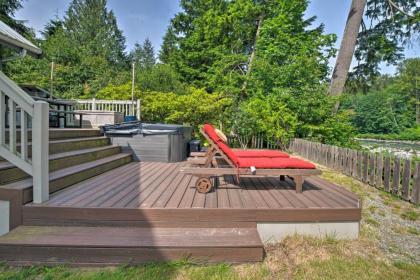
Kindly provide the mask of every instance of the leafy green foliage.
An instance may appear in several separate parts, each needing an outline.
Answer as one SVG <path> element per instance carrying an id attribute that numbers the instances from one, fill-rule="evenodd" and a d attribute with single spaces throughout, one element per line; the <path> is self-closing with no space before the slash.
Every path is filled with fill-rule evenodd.
<path id="1" fill-rule="evenodd" d="M 392 65 L 397 65 L 404 57 L 404 47 L 417 39 L 420 29 L 420 7 L 417 0 L 394 0 L 390 1 L 376 0 L 368 0 L 365 15 L 367 22 L 362 25 L 362 29 L 359 34 L 355 54 L 358 64 L 350 77 L 358 82 L 365 92 L 369 89 L 369 83 L 379 76 L 380 63 L 385 62 Z"/>
<path id="2" fill-rule="evenodd" d="M 44 38 L 41 42 L 41 46 L 44 52 L 42 58 L 38 60 L 28 58 L 8 62 L 5 68 L 5 72 L 14 79 L 21 83 L 32 83 L 46 88 L 50 88 L 49 80 L 51 64 L 53 60 L 55 64 L 54 94 L 61 97 L 70 98 L 89 98 L 94 96 L 97 91 L 109 83 L 124 82 L 128 76 L 125 53 L 124 55 L 125 39 L 117 26 L 116 19 L 112 12 L 107 10 L 105 0 L 73 0 L 70 5 L 63 20 L 54 18 L 47 25 L 43 33 Z"/>
<path id="3" fill-rule="evenodd" d="M 389 134 L 393 135 L 398 134 L 407 129 L 415 127 L 416 123 L 416 113 L 418 113 L 419 99 L 419 93 L 418 88 L 420 68 L 420 59 L 416 58 L 403 61 L 400 65 L 398 74 L 394 77 L 384 76 L 377 79 L 375 84 L 372 85 L 372 89 L 366 94 L 360 93 L 346 97 L 348 99 L 344 101 L 343 107 L 354 110 L 354 114 L 353 123 L 360 133 L 379 134 Z M 404 138 L 408 138 L 415 137 L 415 134 Z"/>
<path id="4" fill-rule="evenodd" d="M 212 123 L 218 123 L 222 120 L 225 110 L 230 107 L 232 103 L 231 99 L 220 93 L 208 93 L 203 89 L 199 89 L 191 87 L 186 89 L 184 94 L 179 94 L 172 92 L 143 91 L 138 88 L 135 89 L 135 99 L 141 99 L 142 105 L 142 120 L 148 122 L 159 123 L 163 122 L 170 123 L 176 123 L 190 125 L 196 129 L 201 125 L 207 122 Z M 122 99 L 127 100 L 131 99 L 131 83 L 127 83 L 119 86 L 110 85 L 98 91 L 97 98 L 104 99 Z"/>
<path id="5" fill-rule="evenodd" d="M 170 92 L 181 93 L 185 92 L 186 88 L 184 84 L 180 82 L 180 78 L 177 72 L 174 71 L 171 66 L 164 64 L 159 63 L 150 68 L 139 70 L 136 76 L 136 83 L 142 91 L 149 91 Z"/>
<path id="6" fill-rule="evenodd" d="M 255 97 L 251 98 L 242 104 L 241 110 L 244 114 L 244 116 L 234 121 L 233 127 L 237 134 L 245 132 L 245 136 L 249 136 L 257 134 L 264 134 L 268 139 L 272 139 L 277 145 L 286 146 L 295 133 L 297 122 L 296 115 L 288 108 L 287 104 L 283 102 L 279 96 L 273 94 L 268 96 Z M 244 126 L 248 131 L 243 131 Z M 240 121 L 245 121 L 245 123 L 241 123 Z"/>
<path id="7" fill-rule="evenodd" d="M 388 91 L 384 91 L 380 92 L 372 92 L 365 95 L 356 95 L 354 101 L 355 114 L 354 123 L 361 133 L 398 133 L 403 128 L 411 126 L 413 121 L 407 113 L 409 111 L 407 107 L 408 100 L 402 96 Z"/>
<path id="8" fill-rule="evenodd" d="M 323 26 L 312 28 L 312 24 L 315 18 L 304 20 L 304 14 L 308 4 L 307 0 L 289 1 L 260 1 L 244 0 L 230 1 L 214 0 L 210 1 L 194 0 L 183 0 L 181 4 L 182 11 L 173 18 L 165 36 L 161 54 L 162 60 L 170 64 L 179 74 L 183 81 L 205 88 L 209 91 L 225 92 L 233 98 L 233 107 L 224 115 L 223 122 L 227 130 L 231 129 L 238 139 L 250 139 L 252 134 L 259 133 L 285 147 L 293 136 L 311 137 L 335 143 L 348 143 L 353 131 L 350 126 L 348 114 L 343 114 L 336 123 L 332 112 L 333 100 L 324 93 L 325 89 L 322 85 L 328 75 L 328 59 L 336 53 L 332 46 L 336 36 L 324 34 Z M 340 128 L 345 131 L 340 134 Z"/>
<path id="9" fill-rule="evenodd" d="M 383 140 L 393 140 L 414 141 L 419 141 L 420 137 L 420 127 L 416 127 L 412 128 L 408 128 L 404 130 L 397 134 L 386 134 L 368 133 L 358 134 L 357 136 L 360 138 L 376 139 Z"/>

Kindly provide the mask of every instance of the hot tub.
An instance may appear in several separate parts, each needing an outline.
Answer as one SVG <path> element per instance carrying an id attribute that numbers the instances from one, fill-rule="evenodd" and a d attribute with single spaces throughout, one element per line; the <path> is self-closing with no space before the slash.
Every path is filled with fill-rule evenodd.
<path id="1" fill-rule="evenodd" d="M 123 151 L 132 153 L 135 160 L 147 162 L 178 162 L 183 161 L 187 158 L 188 150 L 188 144 L 191 140 L 192 128 L 187 126 L 164 124 L 152 124 L 137 122 L 133 122 L 116 125 L 106 126 L 102 127 L 103 132 L 110 138 L 113 145 L 121 146 Z"/>

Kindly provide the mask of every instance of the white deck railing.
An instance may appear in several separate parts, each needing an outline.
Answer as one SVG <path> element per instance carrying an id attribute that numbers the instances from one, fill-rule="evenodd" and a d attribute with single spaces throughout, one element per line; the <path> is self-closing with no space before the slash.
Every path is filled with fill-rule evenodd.
<path id="1" fill-rule="evenodd" d="M 93 99 L 87 100 L 79 99 L 74 101 L 76 102 L 75 109 L 76 110 L 102 111 L 112 111 L 119 112 L 124 114 L 124 116 L 131 115 L 136 115 L 139 120 L 140 120 L 141 109 L 140 100 L 135 101 L 127 100 L 101 100 Z"/>
<path id="2" fill-rule="evenodd" d="M 35 101 L 15 83 L 0 71 L 0 156 L 13 164 L 25 172 L 33 177 L 33 203 L 41 203 L 49 199 L 49 161 L 48 157 L 49 153 L 49 104 L 43 101 Z M 32 143 L 28 143 L 28 123 L 32 123 Z M 17 111 L 20 111 L 20 124 L 17 123 Z M 32 148 L 32 155 L 28 156 L 30 147 Z M 16 136 L 19 131 L 20 139 Z M 6 128 L 7 124 L 9 128 L 7 132 Z M 16 129 L 20 126 L 20 130 Z"/>

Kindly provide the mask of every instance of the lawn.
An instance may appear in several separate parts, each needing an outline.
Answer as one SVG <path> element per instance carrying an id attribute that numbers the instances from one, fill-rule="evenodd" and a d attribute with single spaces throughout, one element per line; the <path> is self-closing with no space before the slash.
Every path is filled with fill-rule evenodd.
<path id="1" fill-rule="evenodd" d="M 224 264 L 210 265 L 195 263 L 191 260 L 157 264 L 149 264 L 141 266 L 127 266 L 104 268 L 36 267 L 26 268 L 12 268 L 5 265 L 0 265 L 0 279 L 155 279 L 255 279 L 407 279 L 420 279 L 419 252 L 415 249 L 420 247 L 419 234 L 420 229 L 419 214 L 419 208 L 390 195 L 363 184 L 351 178 L 327 169 L 323 169 L 325 179 L 341 184 L 361 196 L 363 204 L 363 217 L 361 227 L 361 237 L 357 240 L 336 240 L 332 235 L 321 239 L 299 236 L 288 237 L 279 244 L 271 245 L 266 248 L 266 257 L 262 263 L 233 265 Z"/>

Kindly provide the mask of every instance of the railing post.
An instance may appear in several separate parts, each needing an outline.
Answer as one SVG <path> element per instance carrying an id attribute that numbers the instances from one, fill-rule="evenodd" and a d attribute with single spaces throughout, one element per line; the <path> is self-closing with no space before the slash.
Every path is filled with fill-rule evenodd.
<path id="1" fill-rule="evenodd" d="M 140 122 L 141 118 L 141 102 L 139 98 L 137 101 L 137 109 L 136 107 L 137 114 L 137 118 Z"/>
<path id="2" fill-rule="evenodd" d="M 96 100 L 94 97 L 92 100 L 92 111 L 96 111 Z"/>
<path id="3" fill-rule="evenodd" d="M 40 101 L 34 102 L 34 112 L 32 126 L 32 155 L 33 177 L 33 203 L 41 203 L 47 201 L 49 198 L 49 107 L 48 103 Z"/>

